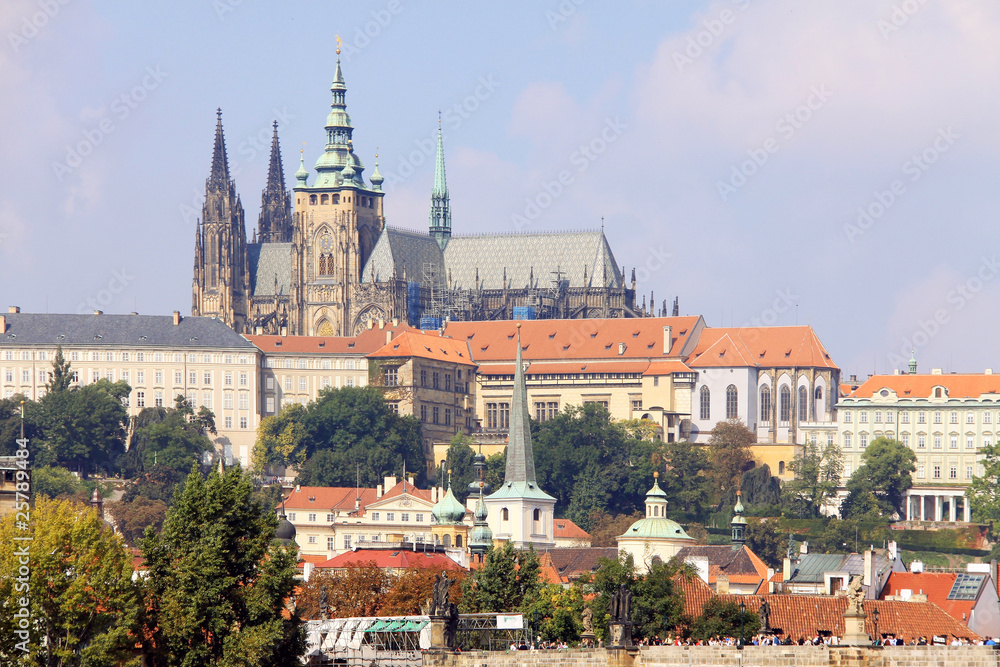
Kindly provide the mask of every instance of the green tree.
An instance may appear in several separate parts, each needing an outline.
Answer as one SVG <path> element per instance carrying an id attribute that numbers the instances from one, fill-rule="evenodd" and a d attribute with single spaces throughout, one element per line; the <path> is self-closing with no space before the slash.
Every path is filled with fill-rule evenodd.
<path id="1" fill-rule="evenodd" d="M 71 667 L 93 665 L 138 665 L 140 659 L 133 655 L 136 628 L 141 607 L 137 586 L 132 580 L 132 557 L 121 538 L 115 535 L 90 508 L 65 501 L 36 497 L 27 532 L 18 527 L 16 514 L 9 514 L 0 520 L 0 544 L 7 545 L 0 550 L 0 663 L 7 665 Z M 29 598 L 29 611 L 32 622 L 29 653 L 25 655 L 15 645 L 23 639 L 16 634 L 19 628 L 15 614 L 20 598 Z M 25 564 L 23 550 L 28 553 L 27 581 L 19 580 L 19 572 Z M 31 542 L 17 541 L 26 536 L 33 538 Z"/>
<path id="2" fill-rule="evenodd" d="M 422 483 L 426 477 L 426 466 L 422 448 L 419 423 L 413 416 L 400 416 L 389 409 L 379 388 L 370 386 L 362 388 L 351 387 L 323 389 L 316 401 L 303 408 L 287 408 L 262 427 L 254 450 L 254 470 L 274 465 L 299 467 L 298 484 L 328 486 L 355 486 L 358 471 L 361 485 L 372 487 L 381 482 L 385 474 L 401 473 L 404 467 L 417 476 L 417 484 Z"/>
<path id="3" fill-rule="evenodd" d="M 48 381 L 46 385 L 46 393 L 65 391 L 70 390 L 73 380 L 73 372 L 71 369 L 71 365 L 64 357 L 61 346 L 57 346 L 56 354 L 53 362 L 52 369 L 48 374 Z"/>
<path id="4" fill-rule="evenodd" d="M 756 435 L 740 419 L 733 419 L 718 422 L 712 431 L 709 440 L 709 459 L 710 463 L 709 474 L 715 490 L 722 492 L 736 485 L 744 472 L 753 468 L 755 464 L 750 445 L 756 444 Z"/>
<path id="5" fill-rule="evenodd" d="M 582 631 L 581 618 L 584 606 L 582 593 L 579 587 L 565 588 L 557 584 L 544 585 L 525 611 L 525 618 L 531 622 L 538 618 L 538 633 L 545 641 L 556 641 L 577 642 Z"/>
<path id="6" fill-rule="evenodd" d="M 439 480 L 440 485 L 450 483 L 455 495 L 460 502 L 464 503 L 468 493 L 468 486 L 474 479 L 473 461 L 475 453 L 472 448 L 473 439 L 465 434 L 456 434 L 452 439 L 445 460 L 445 471 L 450 470 L 452 474 L 445 480 Z"/>
<path id="7" fill-rule="evenodd" d="M 487 552 L 483 567 L 474 571 L 462 580 L 462 597 L 461 610 L 466 613 L 498 612 L 496 613 L 524 612 L 542 589 L 539 559 L 534 549 L 517 550 L 509 540 L 500 547 L 491 547 Z"/>
<path id="8" fill-rule="evenodd" d="M 910 448 L 895 440 L 879 437 L 870 443 L 862 455 L 863 464 L 853 473 L 847 484 L 848 495 L 841 505 L 841 516 L 848 518 L 867 516 L 875 517 L 896 515 L 903 516 L 905 492 L 912 486 L 911 474 L 915 469 L 916 456 Z"/>
<path id="9" fill-rule="evenodd" d="M 780 512 L 782 491 L 781 482 L 779 478 L 771 474 L 771 470 L 768 464 L 764 464 L 746 471 L 741 475 L 738 489 L 742 494 L 742 501 L 746 509 L 747 514 L 753 516 L 772 516 Z M 722 495 L 720 506 L 721 511 L 729 513 L 736 502 L 737 488 L 729 487 Z"/>
<path id="10" fill-rule="evenodd" d="M 494 490 L 499 489 L 504 479 L 506 466 L 506 451 L 504 451 L 487 457 L 486 466 L 484 473 L 485 481 Z"/>
<path id="11" fill-rule="evenodd" d="M 982 447 L 980 451 L 982 457 L 983 475 L 975 476 L 967 488 L 966 493 L 972 512 L 974 521 L 994 523 L 1000 520 L 1000 443 Z"/>
<path id="12" fill-rule="evenodd" d="M 72 496 L 82 492 L 84 488 L 78 477 L 68 469 L 56 466 L 40 466 L 32 470 L 32 490 L 34 494 L 52 498 Z"/>
<path id="13" fill-rule="evenodd" d="M 593 622 L 595 634 L 605 642 L 608 638 L 608 624 L 610 620 L 610 600 L 623 584 L 628 589 L 634 591 L 635 585 L 639 577 L 636 571 L 632 557 L 620 551 L 618 557 L 613 559 L 605 558 L 598 559 L 598 568 L 592 575 L 586 575 L 581 579 L 581 583 L 587 592 L 592 592 L 597 594 L 590 603 L 593 613 Z M 635 609 L 635 601 L 633 597 L 633 609 Z"/>
<path id="14" fill-rule="evenodd" d="M 706 640 L 717 637 L 731 637 L 739 639 L 742 633 L 745 642 L 760 630 L 760 620 L 758 615 L 750 610 L 742 611 L 737 603 L 714 596 L 705 603 L 702 614 L 695 619 L 691 627 L 693 639 Z"/>
<path id="15" fill-rule="evenodd" d="M 130 546 L 138 546 L 147 527 L 151 527 L 156 532 L 160 532 L 168 507 L 163 500 L 138 497 L 130 502 L 115 501 L 106 503 L 106 507 L 113 518 L 117 528 Z"/>
<path id="16" fill-rule="evenodd" d="M 746 538 L 747 547 L 752 551 L 768 566 L 776 569 L 780 568 L 788 548 L 789 538 L 773 520 L 752 518 L 747 521 Z"/>
<path id="17" fill-rule="evenodd" d="M 201 667 L 209 665 L 256 665 L 276 667 L 297 662 L 305 648 L 298 616 L 283 620 L 285 601 L 295 588 L 297 549 L 275 545 L 274 536 L 277 520 L 273 512 L 265 513 L 253 497 L 251 479 L 236 466 L 221 473 L 215 469 L 205 481 L 196 470 L 191 472 L 177 494 L 159 535 L 149 528 L 141 544 L 149 574 L 144 585 L 146 615 L 144 637 L 145 650 L 153 667 Z"/>
<path id="18" fill-rule="evenodd" d="M 844 468 L 842 452 L 838 446 L 831 443 L 822 447 L 814 442 L 806 445 L 801 455 L 795 457 L 789 466 L 795 477 L 783 486 L 788 504 L 798 516 L 818 518 L 823 507 L 836 496 Z"/>
<path id="19" fill-rule="evenodd" d="M 709 501 L 709 478 L 707 474 L 709 462 L 705 448 L 694 445 L 689 442 L 683 441 L 665 444 L 662 455 L 666 463 L 667 471 L 662 480 L 668 496 L 679 509 L 700 516 Z"/>
<path id="20" fill-rule="evenodd" d="M 50 384 L 53 388 L 39 401 L 40 423 L 43 436 L 39 446 L 49 449 L 51 459 L 57 464 L 78 472 L 85 478 L 95 469 L 108 473 L 117 470 L 117 461 L 124 452 L 129 417 L 123 403 L 132 390 L 123 380 L 113 383 L 105 379 L 78 387 L 63 388 L 53 379 Z"/>
<path id="21" fill-rule="evenodd" d="M 182 396 L 174 408 L 151 407 L 143 409 L 136 417 L 131 447 L 122 460 L 122 466 L 127 476 L 132 477 L 155 471 L 165 472 L 172 486 L 181 480 L 192 467 L 201 463 L 204 453 L 212 451 L 214 447 L 205 432 L 214 420 L 209 410 L 206 420 L 197 418 L 191 408 L 187 406 Z"/>
<path id="22" fill-rule="evenodd" d="M 33 442 L 40 442 L 41 432 L 38 426 L 38 410 L 37 403 L 29 400 L 22 394 L 16 394 L 11 397 L 0 399 L 0 456 L 11 456 L 17 448 L 16 439 L 20 438 L 22 425 L 21 412 L 23 407 L 25 412 L 24 427 L 24 436 Z M 32 466 L 43 465 L 48 462 L 40 459 L 38 447 L 30 447 Z"/>

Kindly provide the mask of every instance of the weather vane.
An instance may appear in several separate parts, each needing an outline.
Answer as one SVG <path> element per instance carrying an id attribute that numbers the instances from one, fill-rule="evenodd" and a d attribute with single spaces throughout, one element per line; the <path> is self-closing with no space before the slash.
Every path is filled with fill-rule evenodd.
<path id="1" fill-rule="evenodd" d="M 336 53 L 339 57 L 341 50 L 342 41 L 338 34 L 335 36 L 337 45 L 336 52 Z"/>

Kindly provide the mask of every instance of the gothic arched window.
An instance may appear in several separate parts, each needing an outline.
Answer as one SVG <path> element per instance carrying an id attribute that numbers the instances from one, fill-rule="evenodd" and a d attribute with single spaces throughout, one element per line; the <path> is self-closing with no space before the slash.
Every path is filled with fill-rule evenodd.
<path id="1" fill-rule="evenodd" d="M 806 422 L 808 419 L 808 389 L 804 386 L 799 386 L 798 407 L 798 422 Z"/>
<path id="2" fill-rule="evenodd" d="M 760 386 L 760 398 L 759 402 L 760 420 L 763 423 L 769 423 L 771 414 L 771 396 L 770 387 L 766 385 Z"/>
<path id="3" fill-rule="evenodd" d="M 738 388 L 734 385 L 728 385 L 726 392 L 726 419 L 733 419 L 738 418 Z"/>
<path id="4" fill-rule="evenodd" d="M 710 420 L 710 389 L 706 386 L 702 386 L 700 393 L 700 420 Z"/>
<path id="5" fill-rule="evenodd" d="M 791 393 L 789 388 L 787 385 L 783 385 L 779 391 L 779 422 L 786 424 L 790 421 L 791 407 Z"/>

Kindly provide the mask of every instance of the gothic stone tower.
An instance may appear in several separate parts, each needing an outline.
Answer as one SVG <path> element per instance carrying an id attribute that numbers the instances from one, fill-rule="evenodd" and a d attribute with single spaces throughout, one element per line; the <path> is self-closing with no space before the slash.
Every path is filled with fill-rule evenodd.
<path id="1" fill-rule="evenodd" d="M 237 194 L 234 181 L 230 179 L 220 108 L 217 112 L 217 123 L 211 172 L 206 182 L 206 192 L 202 216 L 197 225 L 194 266 L 192 315 L 218 318 L 238 332 L 244 331 L 249 307 L 249 277 L 243 207 Z"/>
<path id="2" fill-rule="evenodd" d="M 300 335 L 344 336 L 353 334 L 360 304 L 353 304 L 355 288 L 361 281 L 361 272 L 384 226 L 382 180 L 375 171 L 370 188 L 363 179 L 364 166 L 353 151 L 351 120 L 346 110 L 346 87 L 341 69 L 338 47 L 335 77 L 331 87 L 332 101 L 325 128 L 326 138 L 325 152 L 318 158 L 315 167 L 317 173 L 313 185 L 308 185 L 309 172 L 300 164 L 293 190 L 294 219 L 292 271 L 293 305 L 289 329 Z"/>
<path id="3" fill-rule="evenodd" d="M 274 120 L 273 133 L 267 182 L 262 194 L 261 208 L 258 226 L 259 235 L 258 240 L 262 243 L 291 243 L 293 231 L 290 193 L 286 188 L 277 130 L 278 121 Z"/>

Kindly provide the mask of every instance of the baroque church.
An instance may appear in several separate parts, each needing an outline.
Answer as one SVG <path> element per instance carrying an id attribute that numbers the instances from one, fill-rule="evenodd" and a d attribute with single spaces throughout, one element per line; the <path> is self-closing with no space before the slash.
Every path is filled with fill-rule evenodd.
<path id="1" fill-rule="evenodd" d="M 423 328 L 437 328 L 445 320 L 639 317 L 653 314 L 652 296 L 649 307 L 636 305 L 635 270 L 628 285 L 602 231 L 454 236 L 440 126 L 427 233 L 386 226 L 383 211 L 384 194 L 376 156 L 374 170 L 366 181 L 364 165 L 352 148 L 353 127 L 346 108 L 346 91 L 338 51 L 330 112 L 325 123 L 325 149 L 310 174 L 301 157 L 293 188 L 287 191 L 275 122 L 267 181 L 263 193 L 259 220 L 251 242 L 247 241 L 242 203 L 229 172 L 221 115 L 218 111 L 213 157 L 202 214 L 196 229 L 192 315 L 217 317 L 240 333 L 292 335 L 351 336 L 379 321 L 396 319 Z"/>

